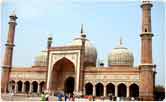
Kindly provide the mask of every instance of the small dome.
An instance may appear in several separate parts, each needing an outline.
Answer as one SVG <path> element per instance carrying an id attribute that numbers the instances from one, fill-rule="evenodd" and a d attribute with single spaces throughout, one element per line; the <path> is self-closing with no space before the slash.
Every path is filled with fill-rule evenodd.
<path id="1" fill-rule="evenodd" d="M 112 50 L 113 51 L 109 54 L 108 59 L 108 65 L 111 66 L 118 65 L 133 66 L 134 58 L 133 53 L 128 49 L 124 47 L 123 46 L 121 40 L 119 45 L 120 46 L 118 46 Z"/>
<path id="2" fill-rule="evenodd" d="M 97 53 L 96 49 L 87 38 L 85 41 L 85 66 L 95 66 L 96 65 Z M 78 37 L 74 39 L 69 45 L 73 46 L 76 45 L 80 45 L 81 47 L 82 43 L 81 37 Z"/>
<path id="3" fill-rule="evenodd" d="M 47 51 L 41 51 L 35 58 L 34 66 L 47 66 Z"/>

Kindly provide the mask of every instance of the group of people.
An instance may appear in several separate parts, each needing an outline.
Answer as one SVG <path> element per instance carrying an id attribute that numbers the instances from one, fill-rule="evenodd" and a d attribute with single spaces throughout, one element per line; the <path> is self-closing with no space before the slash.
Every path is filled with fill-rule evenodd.
<path id="1" fill-rule="evenodd" d="M 102 99 L 102 101 L 106 100 L 113 101 L 122 101 L 129 100 L 127 101 L 132 100 L 132 101 L 136 100 L 140 100 L 138 99 L 137 99 L 133 97 L 129 98 L 121 97 L 117 97 L 110 95 L 109 97 L 99 96 L 101 97 L 96 97 L 91 95 L 83 96 L 75 96 L 72 94 L 58 94 L 54 96 L 49 96 L 49 94 L 47 93 L 42 92 L 41 97 L 41 99 L 39 100 L 44 101 L 101 101 Z"/>
<path id="2" fill-rule="evenodd" d="M 73 95 L 69 94 L 68 95 L 66 94 L 67 95 L 59 94 L 58 94 L 54 96 L 49 96 L 49 94 L 47 93 L 42 92 L 41 96 L 40 101 L 74 101 L 74 97 L 75 98 Z"/>

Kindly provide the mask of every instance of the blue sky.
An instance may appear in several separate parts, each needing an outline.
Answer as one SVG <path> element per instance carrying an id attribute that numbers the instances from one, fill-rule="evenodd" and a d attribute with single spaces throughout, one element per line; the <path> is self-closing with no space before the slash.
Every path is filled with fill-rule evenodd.
<path id="1" fill-rule="evenodd" d="M 70 43 L 72 39 L 79 35 L 80 29 L 81 24 L 84 24 L 84 30 L 87 34 L 87 37 L 93 44 L 97 49 L 99 59 L 104 61 L 104 62 L 107 67 L 107 56 L 115 46 L 116 47 L 120 37 L 122 37 L 124 46 L 128 48 L 133 51 L 134 57 L 134 66 L 138 66 L 140 63 L 140 43 L 141 23 L 141 10 L 139 1 L 133 1 L 123 2 L 119 0 L 115 2 L 115 0 L 82 0 L 84 1 L 78 0 L 67 1 L 61 0 L 5 0 L 5 2 L 1 2 L 1 25 L 2 23 L 1 32 L 1 44 L 2 49 L 0 53 L 0 58 L 3 59 L 4 50 L 5 46 L 4 45 L 6 41 L 7 37 L 9 16 L 14 9 L 18 17 L 15 38 L 15 44 L 13 62 L 13 66 L 30 66 L 33 64 L 35 56 L 42 50 L 46 48 L 47 37 L 50 33 L 53 37 L 53 46 L 58 46 Z M 156 83 L 161 85 L 165 85 L 164 72 L 164 43 L 164 12 L 165 14 L 163 2 L 153 2 L 154 5 L 152 9 L 152 32 L 154 33 L 153 42 L 153 61 L 157 66 L 157 70 Z"/>

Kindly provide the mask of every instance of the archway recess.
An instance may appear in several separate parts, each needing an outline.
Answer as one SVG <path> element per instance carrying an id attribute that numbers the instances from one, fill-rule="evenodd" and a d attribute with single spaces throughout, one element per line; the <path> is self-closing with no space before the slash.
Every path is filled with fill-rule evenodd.
<path id="1" fill-rule="evenodd" d="M 75 70 L 74 72 L 75 67 L 73 63 L 68 59 L 64 57 L 58 61 L 54 64 L 51 76 L 51 90 L 55 93 L 57 91 L 65 91 L 65 81 L 67 81 L 67 79 L 70 75 L 71 76 L 75 78 Z"/>
<path id="2" fill-rule="evenodd" d="M 37 93 L 38 87 L 38 83 L 35 81 L 32 82 L 33 90 L 32 91 L 36 93 Z"/>
<path id="3" fill-rule="evenodd" d="M 134 84 L 130 85 L 129 89 L 130 91 L 130 97 L 139 97 L 139 86 L 137 84 Z"/>
<path id="4" fill-rule="evenodd" d="M 25 92 L 29 92 L 30 88 L 30 83 L 31 82 L 27 81 L 23 84 L 25 84 Z"/>
<path id="5" fill-rule="evenodd" d="M 74 82 L 75 84 L 74 79 L 73 77 L 69 77 L 65 80 L 64 87 L 64 92 L 68 94 L 73 94 L 74 90 Z"/>
<path id="6" fill-rule="evenodd" d="M 91 83 L 87 83 L 85 86 L 85 94 L 88 95 L 92 95 L 93 93 L 93 85 Z"/>
<path id="7" fill-rule="evenodd" d="M 126 97 L 126 91 L 127 93 L 126 88 L 127 88 L 125 84 L 122 83 L 118 85 L 118 97 Z"/>
<path id="8" fill-rule="evenodd" d="M 104 91 L 104 87 L 103 84 L 99 83 L 95 85 L 96 91 L 96 96 L 103 96 Z"/>
<path id="9" fill-rule="evenodd" d="M 44 81 L 40 82 L 40 86 L 39 84 L 40 88 L 40 92 L 44 92 L 45 84 L 45 82 Z"/>
<path id="10" fill-rule="evenodd" d="M 112 83 L 108 83 L 110 84 L 107 84 L 106 88 L 107 92 L 106 90 L 107 93 L 107 97 L 108 96 L 110 95 L 115 96 L 115 87 Z"/>
<path id="11" fill-rule="evenodd" d="M 22 92 L 22 83 L 23 85 L 22 81 L 18 81 L 17 84 L 18 92 Z"/>

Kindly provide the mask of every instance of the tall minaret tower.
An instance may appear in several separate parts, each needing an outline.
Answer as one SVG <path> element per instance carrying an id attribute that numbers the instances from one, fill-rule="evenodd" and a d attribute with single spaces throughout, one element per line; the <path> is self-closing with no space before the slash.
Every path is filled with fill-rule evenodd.
<path id="1" fill-rule="evenodd" d="M 2 68 L 2 72 L 1 87 L 1 91 L 6 93 L 8 90 L 8 85 L 10 74 L 10 73 L 12 66 L 12 60 L 13 52 L 14 42 L 15 28 L 17 24 L 16 21 L 17 17 L 14 11 L 10 16 L 9 19 L 10 17 L 9 26 L 8 36 L 7 40 L 5 52 L 3 65 Z"/>
<path id="2" fill-rule="evenodd" d="M 82 44 L 81 45 L 80 58 L 80 73 L 79 77 L 80 75 L 79 82 L 79 91 L 82 95 L 83 94 L 84 80 L 84 66 L 85 68 L 84 64 L 85 50 L 85 45 L 86 35 L 83 30 L 83 23 L 81 26 L 81 32 L 80 32 Z"/>
<path id="3" fill-rule="evenodd" d="M 154 87 L 154 83 L 155 85 L 154 80 L 155 80 L 154 77 L 154 71 L 155 65 L 153 64 L 152 57 L 152 40 L 153 34 L 151 28 L 151 10 L 152 6 L 153 6 L 151 2 L 146 0 L 147 1 L 142 1 L 141 7 L 142 9 L 142 33 L 140 34 L 141 40 L 141 63 L 139 67 L 140 69 L 140 97 L 144 99 L 142 100 L 153 100 L 154 94 L 153 96 Z"/>

